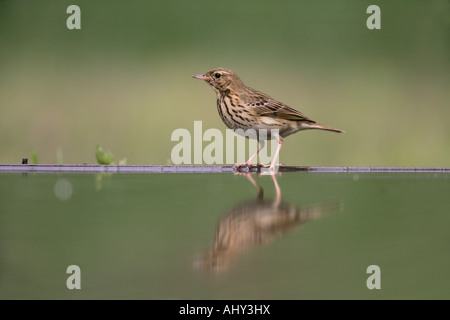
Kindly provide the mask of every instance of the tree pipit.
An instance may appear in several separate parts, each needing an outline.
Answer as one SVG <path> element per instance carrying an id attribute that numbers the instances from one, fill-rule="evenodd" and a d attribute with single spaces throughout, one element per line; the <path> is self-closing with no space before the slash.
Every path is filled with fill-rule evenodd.
<path id="1" fill-rule="evenodd" d="M 325 130 L 339 133 L 344 131 L 317 123 L 300 112 L 278 101 L 263 93 L 246 86 L 241 80 L 236 73 L 230 70 L 222 68 L 218 68 L 201 75 L 194 75 L 191 77 L 206 81 L 213 89 L 217 95 L 217 104 L 218 112 L 222 120 L 229 128 L 234 130 L 239 129 L 245 130 L 254 129 L 259 137 L 258 132 L 264 128 L 268 134 L 265 138 L 270 139 L 274 138 L 278 140 L 278 146 L 268 171 L 274 172 L 276 161 L 280 151 L 284 138 L 292 134 L 302 130 L 315 129 Z M 258 139 L 260 146 L 256 153 L 252 155 L 246 163 L 238 166 L 251 166 L 251 162 L 264 146 L 264 139 Z M 279 135 L 274 137 L 269 134 L 272 129 L 279 129 Z"/>

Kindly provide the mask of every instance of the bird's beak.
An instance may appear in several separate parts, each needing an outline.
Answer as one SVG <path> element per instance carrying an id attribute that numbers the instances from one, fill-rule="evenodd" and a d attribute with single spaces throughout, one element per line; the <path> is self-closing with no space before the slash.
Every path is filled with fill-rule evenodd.
<path id="1" fill-rule="evenodd" d="M 201 80 L 209 81 L 212 79 L 208 76 L 204 75 L 192 75 L 193 78 Z"/>

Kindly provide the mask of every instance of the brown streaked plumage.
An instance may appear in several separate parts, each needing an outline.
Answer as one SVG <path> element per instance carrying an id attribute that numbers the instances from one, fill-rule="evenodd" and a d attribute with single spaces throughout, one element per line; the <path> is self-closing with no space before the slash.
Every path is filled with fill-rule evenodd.
<path id="1" fill-rule="evenodd" d="M 279 129 L 278 141 L 279 145 L 276 151 L 270 167 L 273 170 L 277 158 L 284 138 L 298 131 L 310 129 L 317 129 L 335 132 L 342 132 L 344 131 L 320 124 L 298 111 L 278 101 L 263 93 L 246 86 L 238 76 L 237 74 L 230 70 L 222 68 L 218 68 L 201 75 L 193 75 L 194 78 L 206 81 L 213 89 L 217 95 L 217 106 L 219 114 L 225 124 L 231 129 L 243 129 L 244 131 L 250 129 L 258 130 L 265 129 L 270 133 L 271 129 Z M 264 146 L 264 140 L 259 140 L 261 145 L 259 149 L 244 165 L 250 165 L 252 160 Z M 272 139 L 277 137 L 271 137 L 269 134 L 267 138 Z"/>

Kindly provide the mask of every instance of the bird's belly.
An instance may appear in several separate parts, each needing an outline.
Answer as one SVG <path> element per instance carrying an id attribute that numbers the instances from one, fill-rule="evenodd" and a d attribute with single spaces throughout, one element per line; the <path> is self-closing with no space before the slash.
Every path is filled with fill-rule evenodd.
<path id="1" fill-rule="evenodd" d="M 242 123 L 233 123 L 233 127 L 227 124 L 226 119 L 223 119 L 225 123 L 229 128 L 234 129 L 237 134 L 248 137 L 248 138 L 257 139 L 267 140 L 276 139 L 286 128 L 280 122 L 275 119 L 267 117 L 264 121 L 256 121 L 249 123 L 244 124 Z"/>
<path id="2" fill-rule="evenodd" d="M 278 135 L 284 137 L 286 132 L 290 132 L 287 134 L 294 133 L 290 131 L 294 128 L 285 122 L 275 118 L 269 117 L 260 117 L 259 121 L 255 124 L 254 128 L 261 131 L 261 132 L 266 129 L 268 137 L 267 139 L 272 139 L 277 138 Z"/>
<path id="3" fill-rule="evenodd" d="M 234 107 L 228 99 L 224 98 L 223 101 L 220 97 L 217 101 L 218 112 L 222 120 L 227 127 L 233 130 L 238 134 L 249 138 L 266 140 L 277 139 L 278 136 L 285 137 L 300 130 L 304 129 L 301 122 L 289 121 L 272 117 L 260 116 L 255 114 L 243 113 Z"/>
<path id="4" fill-rule="evenodd" d="M 254 127 L 255 129 L 260 130 L 264 129 L 272 133 L 267 139 L 272 139 L 276 138 L 276 134 L 271 130 L 278 130 L 278 135 L 284 138 L 284 137 L 302 130 L 308 129 L 310 126 L 302 122 L 292 121 L 288 121 L 281 119 L 277 119 L 269 117 L 261 117 L 257 124 Z"/>

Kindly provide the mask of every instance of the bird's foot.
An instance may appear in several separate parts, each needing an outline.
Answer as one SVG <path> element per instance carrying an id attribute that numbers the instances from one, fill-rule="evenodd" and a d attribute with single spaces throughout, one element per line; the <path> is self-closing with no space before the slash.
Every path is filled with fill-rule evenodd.
<path id="1" fill-rule="evenodd" d="M 241 172 L 245 173 L 252 172 L 258 172 L 260 167 L 263 166 L 260 164 L 254 165 L 248 162 L 241 164 L 239 164 L 235 163 L 234 165 L 236 172 Z"/>
<path id="2" fill-rule="evenodd" d="M 274 175 L 280 173 L 279 170 L 281 164 L 277 164 L 273 163 L 269 166 L 270 165 L 263 165 L 260 169 L 261 176 L 262 175 Z"/>

